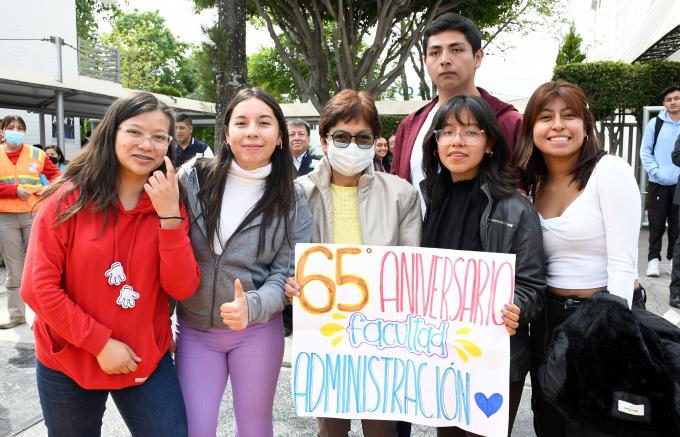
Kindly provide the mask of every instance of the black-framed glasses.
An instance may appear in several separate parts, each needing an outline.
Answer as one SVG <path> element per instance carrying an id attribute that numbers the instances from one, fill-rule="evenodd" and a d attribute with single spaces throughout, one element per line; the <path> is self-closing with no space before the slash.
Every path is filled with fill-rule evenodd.
<path id="1" fill-rule="evenodd" d="M 454 140 L 456 135 L 460 135 L 462 142 L 467 145 L 478 145 L 483 139 L 484 130 L 473 126 L 469 126 L 459 131 L 448 128 L 434 130 L 435 138 L 438 145 L 442 145 L 451 144 Z"/>
<path id="2" fill-rule="evenodd" d="M 361 132 L 356 135 L 353 135 L 349 132 L 342 130 L 337 130 L 326 135 L 331 138 L 335 147 L 340 148 L 347 148 L 354 138 L 359 149 L 368 149 L 372 148 L 376 139 L 375 135 L 370 132 Z"/>

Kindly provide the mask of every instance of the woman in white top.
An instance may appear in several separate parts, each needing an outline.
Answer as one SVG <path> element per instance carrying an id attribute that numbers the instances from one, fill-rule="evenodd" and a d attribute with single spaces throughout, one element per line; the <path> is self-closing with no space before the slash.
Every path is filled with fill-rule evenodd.
<path id="1" fill-rule="evenodd" d="M 533 370 L 537 369 L 543 359 L 554 329 L 578 309 L 582 301 L 603 290 L 626 299 L 628 305 L 644 306 L 644 290 L 637 283 L 637 260 L 641 209 L 639 191 L 631 168 L 623 159 L 606 154 L 599 146 L 595 130 L 595 119 L 588 107 L 585 93 L 578 86 L 562 81 L 544 83 L 531 96 L 524 114 L 523 129 L 516 155 L 517 166 L 522 170 L 524 187 L 532 197 L 540 216 L 546 260 L 547 289 L 545 315 L 531 325 Z M 544 400 L 532 371 L 532 404 L 534 412 L 534 426 L 538 437 L 597 435 L 579 428 Z"/>

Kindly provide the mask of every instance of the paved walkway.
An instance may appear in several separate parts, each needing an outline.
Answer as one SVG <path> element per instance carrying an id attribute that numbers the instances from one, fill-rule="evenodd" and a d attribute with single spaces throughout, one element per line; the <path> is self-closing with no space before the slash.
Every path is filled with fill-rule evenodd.
<path id="1" fill-rule="evenodd" d="M 42 437 L 47 435 L 42 419 L 35 383 L 34 356 L 33 349 L 34 345 L 32 333 L 27 324 L 10 330 L 0 330 L 0 436 Z M 290 377 L 290 339 L 286 340 L 286 349 L 274 406 L 274 427 L 276 436 L 314 436 L 316 430 L 314 419 L 297 417 L 291 398 Z M 663 315 L 672 310 L 668 304 L 668 287 L 671 277 L 664 273 L 658 278 L 645 278 L 648 231 L 643 230 L 640 237 L 639 248 L 639 264 L 640 278 L 648 293 L 647 308 L 657 314 Z M 531 424 L 531 413 L 529 403 L 531 389 L 527 381 L 520 408 L 513 432 L 514 437 L 535 437 Z M 113 403 L 109 401 L 104 419 L 102 436 L 125 436 L 129 434 Z M 231 393 L 228 389 L 222 403 L 218 435 L 223 436 L 234 435 L 231 402 Z M 433 428 L 415 426 L 412 433 L 414 437 L 435 435 Z M 4 289 L 0 296 L 0 311 L 5 311 L 6 299 Z M 361 433 L 355 420 L 352 435 L 359 436 Z M 0 284 L 4 283 L 5 268 L 0 270 Z"/>

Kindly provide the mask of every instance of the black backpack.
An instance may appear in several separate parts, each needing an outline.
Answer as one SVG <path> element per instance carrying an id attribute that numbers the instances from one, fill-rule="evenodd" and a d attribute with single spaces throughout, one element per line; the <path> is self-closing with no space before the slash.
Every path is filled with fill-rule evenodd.
<path id="1" fill-rule="evenodd" d="M 664 122 L 657 115 L 656 120 L 655 126 L 654 137 L 652 147 L 652 155 L 653 155 L 659 134 Z"/>

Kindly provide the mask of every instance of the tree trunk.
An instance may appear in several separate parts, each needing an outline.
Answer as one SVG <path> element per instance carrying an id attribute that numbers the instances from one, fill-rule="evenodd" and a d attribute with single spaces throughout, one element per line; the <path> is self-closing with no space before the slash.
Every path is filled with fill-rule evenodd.
<path id="1" fill-rule="evenodd" d="M 216 87 L 216 102 L 215 151 L 224 140 L 224 118 L 227 105 L 239 89 L 245 85 L 247 81 L 246 36 L 246 0 L 217 0 L 218 19 L 215 31 L 215 53 L 213 59 L 213 65 Z"/>
<path id="2" fill-rule="evenodd" d="M 403 97 L 405 101 L 406 101 L 410 100 L 409 85 L 408 87 L 407 77 L 405 69 L 405 67 L 402 67 L 401 74 L 400 73 L 401 79 L 401 85 Z"/>

